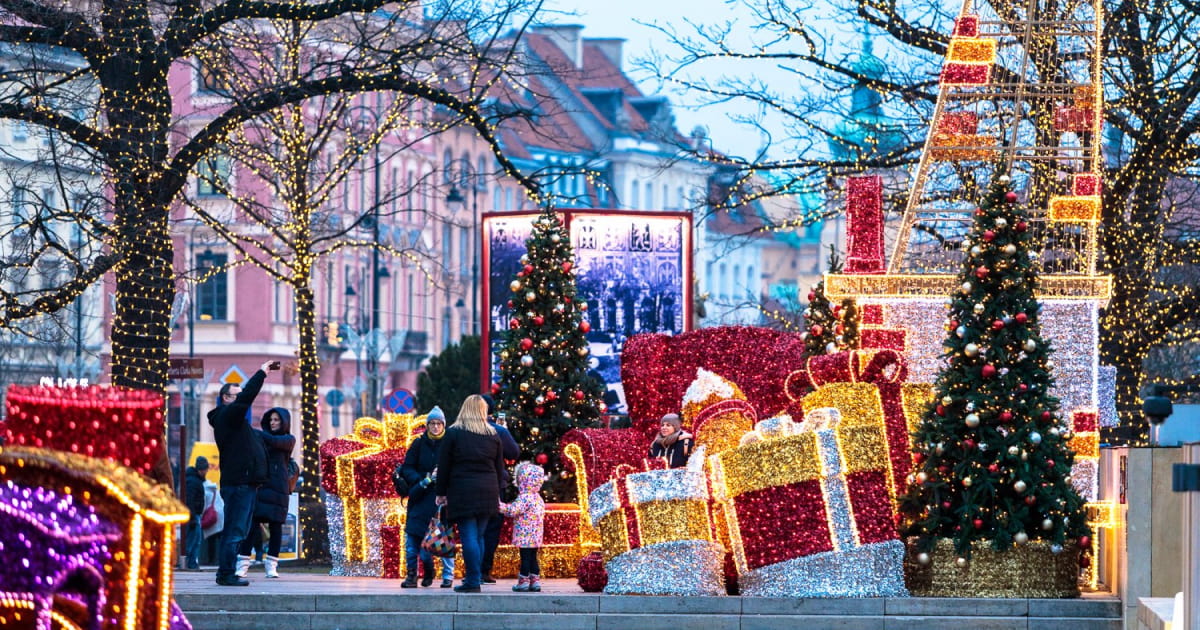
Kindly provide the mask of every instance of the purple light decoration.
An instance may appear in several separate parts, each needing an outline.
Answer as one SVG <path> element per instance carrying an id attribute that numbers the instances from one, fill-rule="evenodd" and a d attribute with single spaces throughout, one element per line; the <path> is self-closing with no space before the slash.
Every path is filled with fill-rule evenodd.
<path id="1" fill-rule="evenodd" d="M 50 630 L 54 612 L 73 618 L 70 603 L 63 608 L 62 603 L 72 602 L 87 611 L 86 627 L 97 630 L 104 624 L 103 611 L 105 600 L 104 565 L 112 560 L 109 545 L 121 539 L 121 532 L 115 525 L 100 517 L 91 506 L 77 504 L 74 497 L 44 488 L 23 486 L 6 480 L 0 487 L 0 566 L 6 567 L 0 576 L 0 616 L 14 614 L 1 608 L 30 608 L 39 630 Z M 61 605 L 55 609 L 56 599 Z"/>

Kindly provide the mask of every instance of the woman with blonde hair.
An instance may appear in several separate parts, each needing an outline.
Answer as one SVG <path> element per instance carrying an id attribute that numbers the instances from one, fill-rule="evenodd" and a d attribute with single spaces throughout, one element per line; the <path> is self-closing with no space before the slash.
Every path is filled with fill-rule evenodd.
<path id="1" fill-rule="evenodd" d="M 437 505 L 445 507 L 445 517 L 457 526 L 461 542 L 465 569 L 464 581 L 453 590 L 464 593 L 480 592 L 484 532 L 488 522 L 498 511 L 501 487 L 504 482 L 504 465 L 501 442 L 494 429 L 487 421 L 487 404 L 481 396 L 473 395 L 465 399 L 455 423 L 447 429 L 438 452 Z"/>

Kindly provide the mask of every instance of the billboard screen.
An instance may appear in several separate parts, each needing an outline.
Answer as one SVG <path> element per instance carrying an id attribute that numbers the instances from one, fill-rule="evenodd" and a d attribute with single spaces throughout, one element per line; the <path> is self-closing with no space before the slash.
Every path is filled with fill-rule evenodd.
<path id="1" fill-rule="evenodd" d="M 590 365 L 593 374 L 606 385 L 605 401 L 611 413 L 625 413 L 625 401 L 620 379 L 620 353 L 626 337 L 645 332 L 677 334 L 692 328 L 692 227 L 690 214 L 677 212 L 629 212 L 609 210 L 561 210 L 574 250 L 578 299 L 588 303 Z M 485 214 L 482 219 L 485 269 L 484 296 L 485 312 L 483 374 L 485 387 L 496 380 L 493 376 L 508 327 L 510 282 L 515 278 L 536 213 Z"/>

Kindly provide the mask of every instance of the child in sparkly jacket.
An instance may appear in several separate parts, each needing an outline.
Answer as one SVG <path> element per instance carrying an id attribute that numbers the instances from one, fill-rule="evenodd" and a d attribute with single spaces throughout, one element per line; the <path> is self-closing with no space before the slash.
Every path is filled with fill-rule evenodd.
<path id="1" fill-rule="evenodd" d="M 543 540 L 543 528 L 545 512 L 545 504 L 539 492 L 547 477 L 541 467 L 529 462 L 523 462 L 516 467 L 515 474 L 516 482 L 519 492 L 517 499 L 511 503 L 500 503 L 500 510 L 503 515 L 514 519 L 512 539 L 512 544 L 519 548 L 520 559 L 519 580 L 512 590 L 519 592 L 540 592 L 540 569 L 538 563 L 538 552 Z"/>

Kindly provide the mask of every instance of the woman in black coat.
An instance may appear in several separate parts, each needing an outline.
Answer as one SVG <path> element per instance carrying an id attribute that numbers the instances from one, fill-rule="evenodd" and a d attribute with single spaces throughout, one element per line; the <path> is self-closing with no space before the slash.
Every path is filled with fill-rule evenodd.
<path id="1" fill-rule="evenodd" d="M 401 584 L 402 589 L 417 587 L 417 565 L 419 557 L 424 567 L 422 586 L 431 586 L 435 572 L 433 558 L 420 548 L 430 520 L 436 513 L 436 493 L 433 487 L 437 472 L 437 455 L 445 434 L 445 417 L 440 407 L 435 406 L 427 415 L 425 432 L 413 441 L 407 449 L 400 473 L 409 486 L 405 527 L 406 541 L 405 553 L 406 563 L 406 578 Z M 454 566 L 454 557 L 442 558 L 443 572 L 442 588 L 451 588 Z"/>
<path id="2" fill-rule="evenodd" d="M 501 442 L 494 429 L 487 421 L 487 404 L 479 395 L 472 395 L 465 399 L 456 423 L 448 429 L 438 452 L 437 505 L 445 505 L 446 517 L 457 525 L 465 564 L 465 574 L 462 584 L 454 588 L 456 592 L 480 592 L 484 534 L 488 522 L 499 510 L 500 491 L 504 481 L 504 465 Z"/>
<path id="3" fill-rule="evenodd" d="M 277 407 L 266 411 L 261 420 L 261 430 L 255 432 L 263 441 L 267 455 L 268 482 L 258 488 L 253 523 L 249 536 L 244 540 L 239 550 L 238 575 L 243 577 L 250 566 L 252 548 L 261 541 L 261 524 L 265 523 L 268 527 L 269 537 L 264 563 L 266 578 L 277 578 L 278 559 L 282 537 L 282 528 L 287 516 L 290 493 L 289 482 L 289 463 L 296 441 L 290 430 L 290 413 L 284 408 Z"/>

